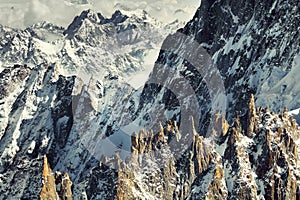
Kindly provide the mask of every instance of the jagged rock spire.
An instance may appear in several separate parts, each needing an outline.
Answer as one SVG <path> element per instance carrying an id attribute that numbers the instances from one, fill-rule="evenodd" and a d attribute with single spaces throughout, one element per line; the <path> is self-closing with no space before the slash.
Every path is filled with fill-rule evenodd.
<path id="1" fill-rule="evenodd" d="M 53 173 L 48 163 L 48 160 L 46 155 L 44 155 L 44 164 L 42 178 L 43 176 L 43 186 L 40 195 L 40 199 L 43 200 L 58 200 L 59 198 L 56 189 L 55 178 Z"/>
<path id="2" fill-rule="evenodd" d="M 58 199 L 67 200 L 72 200 L 72 189 L 71 191 L 72 182 L 70 179 L 69 175 L 66 173 L 62 173 L 58 172 L 54 174 L 48 163 L 48 160 L 46 155 L 44 155 L 43 168 L 43 172 L 42 176 L 43 180 L 43 186 L 40 195 L 40 199 L 43 200 L 60 200 Z"/>
<path id="3" fill-rule="evenodd" d="M 248 123 L 247 124 L 248 128 L 247 126 L 247 135 L 250 136 L 253 134 L 255 127 L 256 112 L 255 103 L 254 95 L 252 93 L 251 95 L 249 105 L 249 107 L 247 119 Z"/>
<path id="4" fill-rule="evenodd" d="M 220 115 L 222 114 L 218 113 L 215 115 L 215 119 L 214 130 L 218 133 L 215 133 L 219 136 L 225 136 L 227 134 L 229 127 L 229 125 L 226 119 L 225 115 Z"/>

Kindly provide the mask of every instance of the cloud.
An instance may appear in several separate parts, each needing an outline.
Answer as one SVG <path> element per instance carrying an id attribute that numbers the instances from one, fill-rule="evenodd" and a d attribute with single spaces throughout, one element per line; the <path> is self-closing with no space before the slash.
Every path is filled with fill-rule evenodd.
<path id="1" fill-rule="evenodd" d="M 45 4 L 42 3 L 38 0 L 31 0 L 29 4 L 29 8 L 26 13 L 25 11 L 24 18 L 24 25 L 27 26 L 32 25 L 32 23 L 35 23 L 39 21 L 39 19 L 42 19 L 50 13 L 49 7 Z"/>
<path id="2" fill-rule="evenodd" d="M 24 26 L 28 26 L 41 21 L 46 21 L 54 23 L 58 25 L 65 26 L 69 24 L 76 15 L 80 14 L 81 11 L 90 8 L 90 6 L 89 5 L 81 4 L 79 5 L 75 4 L 71 4 L 65 1 L 57 0 L 31 0 L 30 7 L 29 5 L 30 9 L 25 13 L 25 18 L 24 22 L 25 22 Z"/>
<path id="3" fill-rule="evenodd" d="M 179 1 L 179 0 L 125 0 L 113 0 L 108 2 L 107 0 L 40 0 L 0 0 L 0 24 L 7 25 L 13 27 L 23 28 L 42 21 L 48 21 L 62 26 L 66 26 L 72 21 L 75 16 L 80 14 L 82 11 L 90 8 L 108 17 L 117 9 L 130 11 L 139 10 L 145 10 L 154 17 L 166 23 L 169 23 L 177 19 L 184 21 L 191 19 L 200 3 L 194 0 Z M 180 9 L 184 12 L 175 12 Z"/>

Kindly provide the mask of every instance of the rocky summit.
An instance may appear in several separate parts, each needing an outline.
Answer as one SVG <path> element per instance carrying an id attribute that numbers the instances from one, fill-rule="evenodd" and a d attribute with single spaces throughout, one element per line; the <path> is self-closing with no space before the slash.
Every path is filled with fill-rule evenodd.
<path id="1" fill-rule="evenodd" d="M 145 12 L 129 15 L 116 11 L 109 19 L 91 10 L 84 11 L 73 20 L 68 27 L 60 27 L 48 22 L 36 24 L 23 30 L 0 26 L 0 199 L 61 199 L 65 200 L 76 199 L 148 199 L 182 200 L 187 199 L 277 199 L 300 200 L 300 128 L 294 111 L 300 108 L 299 98 L 300 86 L 297 81 L 300 65 L 299 43 L 300 37 L 298 25 L 300 21 L 298 0 L 256 2 L 248 0 L 244 2 L 203 0 L 193 18 L 182 29 L 175 23 L 164 25 Z M 135 76 L 148 70 L 152 71 L 146 81 L 138 80 L 133 81 Z"/>

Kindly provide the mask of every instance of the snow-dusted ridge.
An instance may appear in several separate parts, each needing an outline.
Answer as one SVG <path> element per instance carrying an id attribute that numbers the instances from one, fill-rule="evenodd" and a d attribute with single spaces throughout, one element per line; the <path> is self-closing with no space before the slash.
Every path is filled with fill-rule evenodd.
<path id="1" fill-rule="evenodd" d="M 4 189 L 10 185 L 2 182 L 15 180 L 14 175 L 17 171 L 6 169 L 7 165 L 14 165 L 21 168 L 36 162 L 40 163 L 42 154 L 52 155 L 49 159 L 51 166 L 55 166 L 55 170 L 68 171 L 72 180 L 81 181 L 79 174 L 87 174 L 89 170 L 85 169 L 82 163 L 82 155 L 88 156 L 84 163 L 93 165 L 97 160 L 90 161 L 100 151 L 101 155 L 110 155 L 114 153 L 109 151 L 111 145 L 115 145 L 118 149 L 120 139 L 108 138 L 102 147 L 107 149 L 98 149 L 100 142 L 95 147 L 92 140 L 110 136 L 119 126 L 129 123 L 136 109 L 141 90 L 137 90 L 146 81 L 147 75 L 142 71 L 150 72 L 154 64 L 154 58 L 159 52 L 159 48 L 165 36 L 175 29 L 177 25 L 165 26 L 145 12 L 138 13 L 128 17 L 117 10 L 110 18 L 106 18 L 91 10 L 86 10 L 76 17 L 69 27 L 65 28 L 46 22 L 36 24 L 23 30 L 0 26 L 1 80 L 0 113 L 0 130 L 1 146 L 0 151 L 1 197 L 10 198 L 17 198 L 40 195 L 35 192 L 42 188 L 39 173 L 40 168 L 29 169 L 24 173 L 23 180 L 28 181 L 35 178 L 38 180 L 28 194 L 17 193 Z M 135 74 L 141 74 L 145 80 L 136 82 Z M 16 190 L 22 191 L 26 190 L 26 184 L 20 184 Z M 76 104 L 77 99 L 80 101 L 86 98 L 88 103 L 82 103 Z M 130 152 L 130 147 L 122 148 Z M 131 82 L 135 85 L 136 89 L 131 86 Z M 31 178 L 30 174 L 37 174 Z"/>
<path id="2" fill-rule="evenodd" d="M 118 10 L 110 17 L 105 17 L 91 10 L 84 11 L 66 28 L 47 23 L 41 23 L 23 30 L 1 27 L 0 40 L 1 65 L 0 82 L 0 198 L 5 199 L 56 199 L 61 198 L 69 199 L 73 195 L 73 199 L 166 199 L 297 199 L 300 194 L 299 154 L 299 126 L 282 104 L 276 104 L 279 89 L 284 84 L 289 84 L 284 88 L 288 110 L 293 104 L 295 109 L 300 107 L 292 97 L 299 89 L 292 72 L 298 72 L 298 62 L 299 46 L 291 41 L 300 39 L 296 24 L 298 15 L 297 1 L 279 2 L 261 2 L 247 1 L 243 4 L 236 1 L 203 1 L 193 19 L 182 29 L 170 36 L 165 41 L 152 70 L 154 54 L 158 53 L 162 40 L 174 25 L 165 26 L 153 19 L 145 12 L 127 16 Z M 218 102 L 212 97 L 204 78 L 190 61 L 201 59 L 206 56 L 203 63 L 204 71 L 211 75 L 215 65 L 220 73 L 228 103 L 226 113 L 212 113 L 210 108 Z M 145 75 L 143 70 L 152 72 L 144 87 L 138 89 L 138 84 L 145 85 L 131 78 L 135 75 Z M 275 96 L 263 102 L 266 87 Z M 205 132 L 208 124 L 213 125 L 210 133 Z M 168 86 L 173 86 L 179 90 L 168 91 Z M 197 113 L 198 118 L 188 116 Z M 271 102 L 270 109 L 264 105 Z M 282 111 L 275 114 L 272 109 Z M 171 71 L 173 76 L 166 74 Z M 218 86 L 212 89 L 218 91 Z M 184 109 L 191 111 L 183 113 Z"/>

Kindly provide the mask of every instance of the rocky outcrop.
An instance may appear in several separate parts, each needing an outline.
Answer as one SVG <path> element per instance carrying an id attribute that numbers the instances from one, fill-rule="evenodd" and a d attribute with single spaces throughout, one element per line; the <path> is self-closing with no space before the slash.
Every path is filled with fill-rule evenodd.
<path id="1" fill-rule="evenodd" d="M 272 113 L 267 109 L 255 108 L 254 99 L 251 95 L 248 112 L 243 116 L 238 116 L 233 125 L 228 127 L 223 139 L 214 144 L 214 140 L 202 137 L 193 130 L 193 139 L 190 148 L 177 160 L 169 145 L 167 132 L 173 128 L 168 121 L 155 136 L 144 130 L 132 137 L 132 150 L 133 156 L 129 162 L 120 162 L 120 168 L 118 172 L 118 191 L 116 195 L 118 199 L 238 199 L 299 199 L 299 155 L 299 143 L 298 139 L 300 131 L 298 126 L 293 124 L 290 116 L 283 116 Z M 249 124 L 255 124 L 255 128 L 249 132 Z"/>
<path id="2" fill-rule="evenodd" d="M 55 182 L 57 190 L 58 196 L 59 194 L 60 199 L 65 200 L 72 200 L 72 180 L 71 182 L 69 175 L 67 173 L 63 173 L 57 172 L 55 174 Z"/>
<path id="3" fill-rule="evenodd" d="M 249 101 L 249 106 L 247 114 L 248 115 L 247 118 L 247 127 L 248 125 L 246 132 L 247 130 L 247 136 L 251 137 L 251 136 L 253 133 L 255 128 L 256 114 L 256 110 L 254 102 L 255 100 L 254 101 L 254 96 L 255 95 L 251 94 L 250 103 Z"/>
<path id="4" fill-rule="evenodd" d="M 68 173 L 63 173 L 57 172 L 54 174 L 49 165 L 48 160 L 46 155 L 44 155 L 44 167 L 42 176 L 43 178 L 43 186 L 40 195 L 40 199 L 43 200 L 59 200 L 57 199 L 66 200 L 72 200 L 72 189 L 71 191 L 72 182 L 69 177 Z"/>
<path id="5" fill-rule="evenodd" d="M 295 154 L 295 148 L 298 149 L 290 139 L 284 140 L 286 148 L 284 148 L 280 145 L 284 142 L 278 139 L 278 133 L 272 135 L 267 129 L 272 124 L 266 124 L 262 127 L 253 129 L 252 135 L 248 135 L 246 131 L 241 124 L 248 122 L 239 121 L 248 119 L 245 117 L 237 118 L 234 126 L 228 127 L 229 133 L 225 136 L 227 140 L 217 148 L 224 148 L 224 156 L 213 150 L 206 139 L 196 133 L 188 151 L 178 160 L 174 159 L 171 149 L 168 143 L 168 138 L 165 134 L 173 128 L 168 121 L 158 134 L 148 133 L 144 130 L 132 137 L 132 150 L 133 156 L 130 162 L 123 163 L 119 160 L 118 183 L 118 187 L 116 195 L 117 199 L 141 199 L 145 198 L 166 199 L 194 199 L 207 197 L 209 199 L 259 199 L 261 195 L 267 198 L 270 194 L 275 199 L 284 194 L 294 194 L 294 196 L 288 196 L 288 198 L 296 198 L 297 194 L 297 181 L 292 181 L 299 179 L 296 171 L 288 171 L 288 175 L 278 179 L 278 175 L 272 175 L 274 168 L 276 173 L 278 173 L 277 165 L 273 160 L 281 160 L 278 158 L 274 158 L 273 154 L 267 153 L 264 149 L 266 144 L 269 153 L 274 144 L 281 146 L 281 149 L 276 149 L 277 154 L 292 155 L 285 160 L 295 160 L 292 162 L 297 162 L 298 158 Z M 270 122 L 268 116 L 269 112 L 260 110 L 257 114 L 252 116 L 253 122 L 259 125 Z M 274 129 L 282 135 L 281 126 L 289 127 L 289 133 L 297 132 L 298 128 L 291 130 L 292 124 L 288 125 L 290 120 L 289 117 L 285 119 L 284 124 L 279 123 Z M 286 188 L 282 194 L 275 193 L 274 187 Z M 282 163 L 282 167 L 291 167 L 291 163 Z M 266 182 L 274 182 L 274 186 L 270 187 Z M 276 180 L 280 180 L 280 185 L 276 184 Z M 274 119 L 280 117 L 274 114 Z M 250 106 L 254 110 L 257 108 Z"/>
<path id="6" fill-rule="evenodd" d="M 56 189 L 55 177 L 54 174 L 49 166 L 47 157 L 45 155 L 44 157 L 44 167 L 42 177 L 43 175 L 43 186 L 41 191 L 40 198 L 42 200 L 58 200 L 59 198 Z"/>
<path id="7" fill-rule="evenodd" d="M 147 199 L 151 198 L 158 199 L 184 199 L 190 194 L 192 185 L 199 175 L 215 165 L 214 160 L 217 155 L 212 149 L 211 144 L 195 132 L 191 133 L 193 138 L 191 146 L 182 155 L 179 159 L 175 159 L 175 154 L 172 153 L 172 148 L 168 142 L 174 140 L 179 143 L 181 142 L 176 122 L 167 121 L 165 125 L 160 127 L 160 131 L 156 134 L 142 130 L 138 134 L 134 134 L 131 138 L 132 143 L 131 148 L 132 155 L 129 159 L 121 160 L 119 153 L 113 158 L 102 158 L 106 161 L 101 164 L 101 174 L 115 173 L 114 177 L 110 175 L 111 184 L 106 184 L 107 188 L 117 187 L 116 192 L 109 195 L 115 195 L 115 199 Z M 224 181 L 222 181 L 223 176 L 219 165 L 216 172 L 216 181 L 206 188 L 216 185 L 223 185 Z M 93 173 L 94 180 L 102 182 L 104 177 L 97 173 Z M 96 189 L 94 184 L 93 191 L 97 193 L 99 198 L 103 188 Z M 115 171 L 107 166 L 113 166 L 119 170 Z M 95 195 L 91 195 L 90 199 L 97 199 Z M 88 187 L 93 188 L 92 185 Z"/>
<path id="8" fill-rule="evenodd" d="M 294 199 L 299 198 L 299 193 L 297 193 L 297 185 L 299 185 L 299 173 L 294 170 L 298 168 L 299 157 L 298 155 L 299 147 L 300 146 L 296 147 L 297 136 L 299 132 L 298 128 L 291 130 L 291 125 L 289 122 L 288 118 L 282 118 L 281 120 L 279 116 L 275 116 L 271 122 L 272 128 L 263 130 L 260 130 L 260 134 L 257 134 L 254 139 L 255 143 L 255 149 L 260 150 L 260 156 L 254 156 L 254 162 L 257 163 L 256 173 L 257 175 L 257 179 L 265 184 L 264 191 L 268 191 L 265 195 L 265 199 L 279 199 L 277 198 Z M 265 117 L 271 117 L 268 113 Z M 279 126 L 277 125 L 283 122 L 283 125 Z M 264 121 L 270 120 L 265 118 Z M 291 131 L 287 131 L 288 128 Z M 271 183 L 273 184 L 266 184 Z"/>

